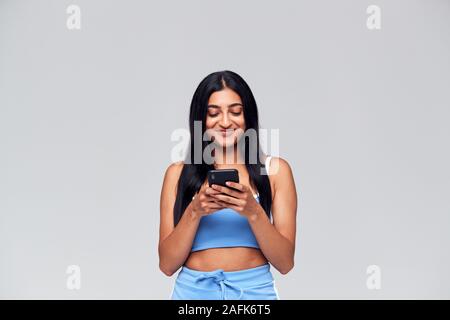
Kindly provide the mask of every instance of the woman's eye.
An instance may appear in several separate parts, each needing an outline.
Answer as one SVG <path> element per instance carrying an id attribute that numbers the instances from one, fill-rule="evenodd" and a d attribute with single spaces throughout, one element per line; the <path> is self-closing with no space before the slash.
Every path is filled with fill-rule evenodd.
<path id="1" fill-rule="evenodd" d="M 241 111 L 237 112 L 231 112 L 233 115 L 238 116 L 241 114 Z"/>
<path id="2" fill-rule="evenodd" d="M 218 116 L 218 113 L 214 114 L 209 114 L 210 117 L 214 117 Z"/>

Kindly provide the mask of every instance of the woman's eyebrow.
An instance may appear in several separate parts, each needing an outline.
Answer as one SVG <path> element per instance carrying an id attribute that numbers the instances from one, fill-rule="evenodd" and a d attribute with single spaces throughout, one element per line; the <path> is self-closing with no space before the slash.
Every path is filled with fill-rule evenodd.
<path id="1" fill-rule="evenodd" d="M 240 106 L 243 107 L 241 103 L 233 103 L 229 105 L 228 104 L 228 108 L 236 106 Z M 208 107 L 215 108 L 220 108 L 220 107 L 216 105 L 211 104 L 209 105 L 208 106 Z"/>

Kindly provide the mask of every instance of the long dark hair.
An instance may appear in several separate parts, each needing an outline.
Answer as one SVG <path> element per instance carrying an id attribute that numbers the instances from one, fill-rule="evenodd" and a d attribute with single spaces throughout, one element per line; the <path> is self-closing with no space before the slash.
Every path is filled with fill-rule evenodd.
<path id="1" fill-rule="evenodd" d="M 250 143 L 244 136 L 245 164 L 249 174 L 250 180 L 256 187 L 259 193 L 259 202 L 270 220 L 270 215 L 272 203 L 272 193 L 270 183 L 267 174 L 260 174 L 265 170 L 262 159 L 262 154 L 260 146 L 258 112 L 256 102 L 250 88 L 241 76 L 231 71 L 226 70 L 224 71 L 214 72 L 203 79 L 198 86 L 193 96 L 190 108 L 189 122 L 190 134 L 190 145 L 177 186 L 177 193 L 174 208 L 174 223 L 177 225 L 186 208 L 192 200 L 192 198 L 199 189 L 206 179 L 208 171 L 215 168 L 212 164 L 205 163 L 202 155 L 200 164 L 198 159 L 194 159 L 194 121 L 201 121 L 202 125 L 202 137 L 206 129 L 206 122 L 208 101 L 211 94 L 218 91 L 228 88 L 236 92 L 242 100 L 244 117 L 246 129 L 254 129 L 256 132 L 256 143 Z M 249 154 L 257 156 L 256 163 L 249 163 Z M 209 142 L 202 139 L 202 154 Z"/>

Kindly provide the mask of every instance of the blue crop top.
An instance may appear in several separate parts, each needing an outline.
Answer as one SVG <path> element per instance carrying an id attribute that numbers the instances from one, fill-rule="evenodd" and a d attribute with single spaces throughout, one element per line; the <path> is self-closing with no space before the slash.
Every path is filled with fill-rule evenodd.
<path id="1" fill-rule="evenodd" d="M 229 208 L 224 208 L 213 213 L 202 217 L 199 224 L 196 235 L 194 239 L 191 251 L 197 251 L 210 248 L 233 247 L 248 247 L 259 248 L 259 246 L 247 218 L 234 210 Z M 266 167 L 268 171 L 271 156 L 266 161 Z M 259 195 L 254 197 L 259 203 Z"/>
<path id="2" fill-rule="evenodd" d="M 213 213 L 202 217 L 196 233 L 191 251 L 197 251 L 210 248 L 229 247 L 247 247 L 260 248 L 251 228 L 247 218 L 230 208 L 224 208 Z M 259 198 L 257 195 L 256 199 L 259 203 Z"/>

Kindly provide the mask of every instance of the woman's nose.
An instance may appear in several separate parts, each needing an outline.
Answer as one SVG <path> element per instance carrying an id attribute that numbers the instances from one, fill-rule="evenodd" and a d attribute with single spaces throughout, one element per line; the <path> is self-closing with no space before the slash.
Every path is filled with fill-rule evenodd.
<path id="1" fill-rule="evenodd" d="M 229 126 L 231 123 L 229 118 L 227 114 L 224 114 L 220 121 L 220 125 L 225 128 L 229 127 Z"/>

